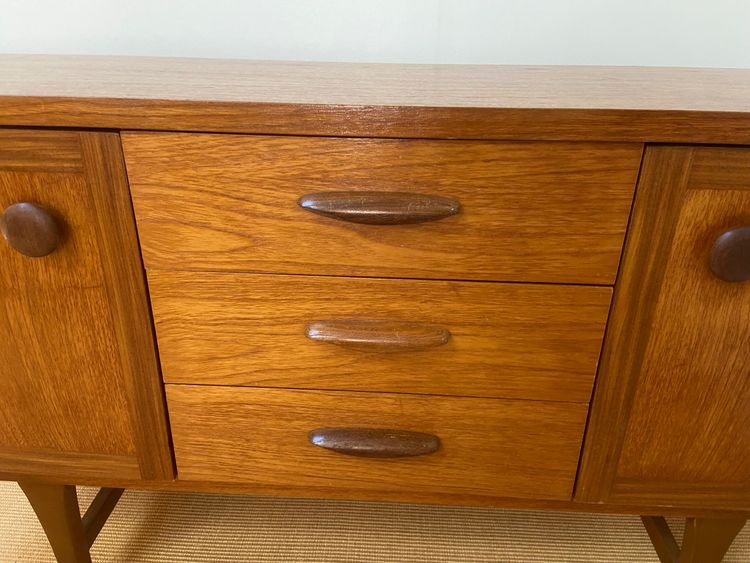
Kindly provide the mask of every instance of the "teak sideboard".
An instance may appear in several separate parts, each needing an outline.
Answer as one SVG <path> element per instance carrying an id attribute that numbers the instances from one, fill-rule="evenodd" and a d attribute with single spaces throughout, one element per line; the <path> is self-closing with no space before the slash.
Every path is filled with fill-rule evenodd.
<path id="1" fill-rule="evenodd" d="M 750 509 L 750 71 L 636 68 L 382 65 L 7 55 L 0 57 L 0 332 L 0 478 L 20 483 L 61 562 L 82 562 L 124 488 L 324 497 L 640 514 L 662 562 L 720 562 Z M 83 484 L 103 487 L 82 517 L 74 488 Z M 683 545 L 676 543 L 663 515 L 687 517 Z"/>

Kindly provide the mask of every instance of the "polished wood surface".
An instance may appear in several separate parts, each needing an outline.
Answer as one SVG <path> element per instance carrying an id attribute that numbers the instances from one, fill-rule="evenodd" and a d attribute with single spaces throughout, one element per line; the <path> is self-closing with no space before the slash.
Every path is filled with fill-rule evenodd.
<path id="1" fill-rule="evenodd" d="M 145 264 L 149 269 L 194 269 L 259 272 L 612 284 L 615 277 L 641 155 L 641 146 L 632 144 L 464 142 L 134 133 L 124 133 L 123 142 Z M 459 214 L 431 222 L 408 225 L 365 225 L 336 220 L 305 211 L 298 204 L 299 198 L 312 191 L 341 190 L 425 193 L 457 199 L 462 206 Z"/>
<path id="2" fill-rule="evenodd" d="M 0 154 L 8 145 L 10 154 L 20 154 L 20 161 L 14 164 L 8 155 L 0 159 L 0 209 L 21 202 L 34 202 L 63 220 L 67 231 L 56 251 L 40 259 L 25 256 L 0 239 L 0 298 L 4 312 L 0 317 L 0 372 L 0 467 L 9 471 L 38 469 L 42 473 L 72 470 L 88 477 L 105 471 L 123 478 L 172 475 L 160 394 L 151 397 L 152 388 L 159 385 L 151 332 L 121 157 L 114 161 L 111 154 L 120 154 L 117 134 L 66 132 L 59 157 L 54 157 L 51 139 L 62 139 L 63 133 L 40 134 L 39 169 L 33 167 L 33 135 L 25 130 L 18 133 L 20 150 L 16 146 L 13 132 L 5 129 L 0 136 Z M 71 167 L 71 146 L 78 146 L 77 167 Z M 160 425 L 148 416 L 154 409 L 160 409 Z M 135 388 L 148 389 L 146 396 L 136 398 Z"/>
<path id="3" fill-rule="evenodd" d="M 390 458 L 411 457 L 435 453 L 440 447 L 440 437 L 428 433 L 402 430 L 374 428 L 320 428 L 311 431 L 308 435 L 310 444 L 345 455 L 376 458 Z"/>
<path id="4" fill-rule="evenodd" d="M 363 393 L 279 390 L 199 386 L 167 385 L 167 395 L 179 479 L 311 487 L 324 497 L 329 489 L 346 488 L 357 498 L 357 491 L 428 492 L 450 495 L 516 496 L 543 499 L 570 499 L 587 409 L 585 405 L 547 402 Z M 341 455 L 312 445 L 307 439 L 310 431 L 323 427 L 365 427 L 426 432 L 440 437 L 441 449 L 429 455 L 396 459 L 375 459 Z"/>
<path id="5" fill-rule="evenodd" d="M 0 477 L 22 479 L 46 529 L 65 555 L 90 544 L 122 491 L 103 491 L 86 517 L 82 543 L 73 483 L 183 490 L 689 515 L 681 549 L 662 519 L 644 519 L 663 561 L 719 562 L 750 511 L 750 398 L 748 384 L 750 182 L 750 138 L 750 70 L 360 65 L 76 57 L 0 56 L 0 210 L 5 211 L 0 242 L 0 332 L 6 335 L 0 354 Z M 179 477 L 176 481 L 142 267 L 120 143 L 124 139 L 170 399 Z M 577 481 L 580 445 L 609 306 L 615 280 L 616 294 Z M 638 174 L 640 184 L 622 265 L 620 257 Z M 114 132 L 44 130 L 49 126 L 80 127 Z"/>
<path id="6" fill-rule="evenodd" d="M 702 151 L 709 150 L 717 168 L 732 168 L 737 149 L 727 149 L 728 158 L 714 148 L 651 147 L 647 151 L 632 224 L 597 384 L 577 493 L 581 500 L 745 508 L 750 507 L 750 430 L 750 390 L 747 377 L 750 366 L 746 343 L 750 340 L 750 284 L 728 283 L 717 278 L 709 269 L 711 248 L 717 237 L 731 227 L 750 223 L 750 181 L 739 189 L 715 188 L 708 176 L 693 177 L 690 164 L 704 157 Z"/>
<path id="7" fill-rule="evenodd" d="M 74 452 L 67 452 L 56 449 L 35 449 L 12 447 L 10 448 L 0 448 L 0 467 L 3 472 L 17 478 L 56 479 L 63 476 L 66 483 L 74 482 L 79 483 L 89 479 L 109 479 L 138 480 L 142 476 L 138 459 L 131 454 L 121 455 L 114 455 L 110 453 Z"/>
<path id="8" fill-rule="evenodd" d="M 459 282 L 150 271 L 149 283 L 164 379 L 172 383 L 223 384 L 299 388 L 358 390 L 545 399 L 584 402 L 589 400 L 610 301 L 611 289 L 594 287 Z M 432 324 L 450 330 L 451 338 L 442 346 L 399 352 L 358 349 L 307 339 L 307 323 L 322 319 L 371 320 Z"/>
<path id="9" fill-rule="evenodd" d="M 681 193 L 686 184 L 693 156 L 691 151 L 682 147 L 649 147 L 645 152 L 641 175 L 610 316 L 596 384 L 576 488 L 576 500 L 583 502 L 602 502 L 608 497 L 617 468 L 618 458 L 637 380 L 637 375 L 647 339 L 645 328 L 651 325 L 663 275 L 670 249 Z M 617 426 L 611 421 L 621 421 Z"/>
<path id="10" fill-rule="evenodd" d="M 750 512 L 728 508 L 722 509 L 697 506 L 684 506 L 589 503 L 572 500 L 554 500 L 506 497 L 490 497 L 479 495 L 450 495 L 416 490 L 406 491 L 353 491 L 343 488 L 321 491 L 294 484 L 276 486 L 252 483 L 188 480 L 165 480 L 119 479 L 104 475 L 99 477 L 72 477 L 80 486 L 113 487 L 147 491 L 204 493 L 208 494 L 249 495 L 264 497 L 284 497 L 350 499 L 355 497 L 376 502 L 401 502 L 425 504 L 441 504 L 452 506 L 504 507 L 508 509 L 531 510 L 545 510 L 561 512 L 579 512 L 640 515 L 655 515 L 673 517 L 750 518 Z M 61 473 L 43 476 L 43 482 L 50 484 L 64 484 L 71 481 L 71 476 Z M 15 481 L 29 478 L 29 473 L 14 473 L 0 472 L 0 480 Z"/>
<path id="11" fill-rule="evenodd" d="M 0 125 L 18 125 L 289 134 L 444 138 L 641 141 L 719 143 L 750 143 L 750 70 L 569 66 L 418 65 L 274 62 L 229 60 L 22 55 L 0 56 Z"/>
<path id="12" fill-rule="evenodd" d="M 4 149 L 0 153 L 0 169 L 7 171 L 26 172 L 79 173 L 83 172 L 83 156 L 78 135 L 62 130 L 18 129 L 6 129 L 0 128 L 0 143 Z"/>
<path id="13" fill-rule="evenodd" d="M 101 134 L 97 137 L 82 133 L 81 144 L 85 158 L 85 171 L 94 187 L 91 200 L 99 233 L 99 240 L 103 253 L 102 267 L 107 283 L 105 287 L 122 369 L 125 375 L 125 383 L 141 475 L 145 479 L 168 479 L 174 475 L 174 470 L 167 424 L 165 407 L 146 283 L 120 141 L 116 134 Z"/>
<path id="14" fill-rule="evenodd" d="M 26 202 L 19 202 L 6 207 L 0 218 L 0 231 L 7 242 L 17 251 L 26 256 L 33 257 L 43 257 L 53 252 L 61 242 L 64 227 L 60 225 L 57 219 L 41 206 Z"/>
<path id="15" fill-rule="evenodd" d="M 633 109 L 655 111 L 710 111 L 739 112 L 750 111 L 750 102 L 741 95 L 741 89 L 750 87 L 750 71 L 738 69 L 578 66 L 550 65 L 449 65 L 343 63 L 144 57 L 18 55 L 4 54 L 0 58 L 4 76 L 2 96 L 31 96 L 52 95 L 81 97 L 230 102 L 237 101 L 286 103 L 308 105 L 402 106 L 504 108 Z"/>
<path id="16" fill-rule="evenodd" d="M 750 163 L 746 147 L 701 147 L 701 151 L 695 151 L 692 156 L 689 176 L 687 180 L 689 189 L 699 189 L 703 188 L 718 189 L 746 189 L 750 182 Z"/>
<path id="17" fill-rule="evenodd" d="M 1 333 L 5 336 L 0 343 L 2 374 L 0 384 L 0 448 L 24 450 L 48 449 L 69 452 L 134 456 L 135 452 L 131 421 L 128 415 L 123 372 L 115 345 L 102 265 L 101 248 L 94 213 L 89 204 L 94 187 L 84 173 L 20 171 L 0 169 L 0 207 L 5 208 L 19 201 L 38 201 L 65 218 L 69 234 L 59 251 L 43 259 L 32 259 L 17 252 L 5 241 L 0 241 L 0 294 L 5 314 L 0 315 Z M 80 133 L 68 133 L 78 143 L 80 156 Z M 2 146 L 13 144 L 12 137 L 6 134 Z M 99 408 L 91 409 L 93 399 Z"/>

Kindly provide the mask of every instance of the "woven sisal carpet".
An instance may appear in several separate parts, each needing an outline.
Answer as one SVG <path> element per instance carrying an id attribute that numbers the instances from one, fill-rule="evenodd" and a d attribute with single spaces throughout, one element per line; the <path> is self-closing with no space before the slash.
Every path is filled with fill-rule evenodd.
<path id="1" fill-rule="evenodd" d="M 91 550 L 95 562 L 326 562 L 496 562 L 568 562 L 659 563 L 637 517 L 592 515 L 389 504 L 127 491 Z M 0 563 L 21 562 L 45 563 L 54 561 L 43 532 L 20 490 L 14 483 L 0 482 Z M 726 563 L 750 562 L 750 525 L 739 536 L 725 559 Z M 93 497 L 95 490 L 81 487 L 78 498 L 84 508 Z M 678 519 L 669 521 L 677 528 Z"/>

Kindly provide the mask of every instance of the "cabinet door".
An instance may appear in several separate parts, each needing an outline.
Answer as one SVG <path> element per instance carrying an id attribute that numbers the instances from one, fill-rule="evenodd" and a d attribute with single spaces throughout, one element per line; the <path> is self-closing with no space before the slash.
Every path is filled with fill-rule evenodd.
<path id="1" fill-rule="evenodd" d="M 0 240 L 0 473 L 4 478 L 32 475 L 72 481 L 95 478 L 135 479 L 172 477 L 172 469 L 161 388 L 140 259 L 118 134 L 112 133 L 83 133 L 64 131 L 0 130 L 0 210 L 3 214 L 3 236 Z"/>
<path id="2" fill-rule="evenodd" d="M 647 149 L 596 388 L 576 498 L 583 501 L 750 509 L 750 281 L 740 281 L 750 277 L 750 228 L 750 195 L 750 148 L 664 147 Z"/>

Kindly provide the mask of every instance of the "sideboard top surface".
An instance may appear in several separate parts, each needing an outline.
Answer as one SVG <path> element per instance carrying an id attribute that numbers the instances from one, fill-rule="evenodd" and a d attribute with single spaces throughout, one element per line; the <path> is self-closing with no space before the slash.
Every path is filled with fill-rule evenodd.
<path id="1" fill-rule="evenodd" d="M 750 69 L 709 69 L 632 67 L 361 64 L 94 56 L 0 55 L 0 125 L 57 126 L 132 129 L 186 130 L 249 133 L 404 137 L 691 142 L 750 143 Z"/>

